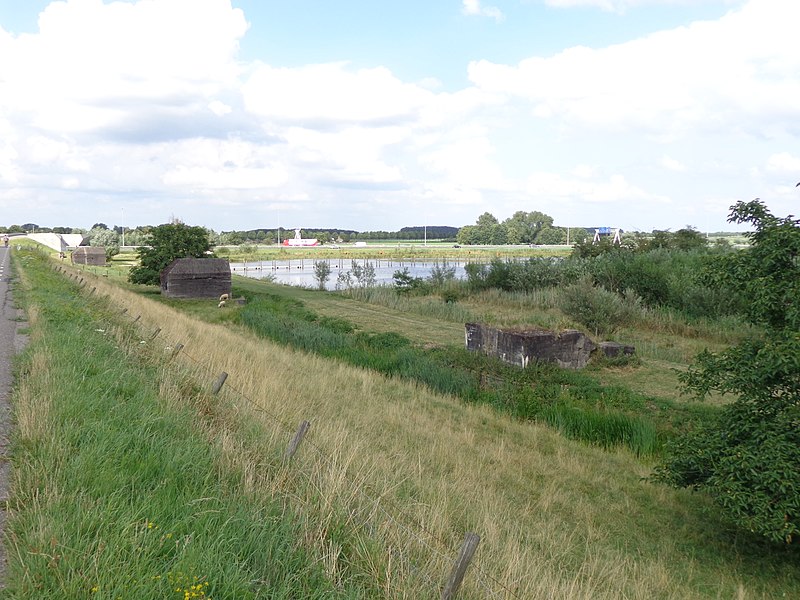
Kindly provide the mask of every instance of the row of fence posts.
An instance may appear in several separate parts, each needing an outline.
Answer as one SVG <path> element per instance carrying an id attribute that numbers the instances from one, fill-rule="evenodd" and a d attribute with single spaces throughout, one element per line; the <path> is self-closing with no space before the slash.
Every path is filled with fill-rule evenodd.
<path id="1" fill-rule="evenodd" d="M 463 543 L 458 556 L 451 569 L 447 582 L 444 587 L 441 596 L 441 600 L 452 600 L 456 597 L 465 576 L 470 563 L 477 549 L 480 539 L 476 533 L 468 532 Z M 294 434 L 284 453 L 285 461 L 291 461 L 309 430 L 311 423 L 307 420 L 303 420 Z M 216 395 L 220 392 L 228 377 L 227 372 L 222 372 L 212 386 L 212 394 Z M 176 346 L 173 356 L 183 347 Z M 159 328 L 153 337 L 159 333 Z"/>
<path id="2" fill-rule="evenodd" d="M 473 532 L 468 532 L 462 545 L 458 556 L 451 568 L 447 581 L 441 593 L 441 600 L 451 600 L 455 599 L 480 541 L 480 536 Z M 291 461 L 298 450 L 310 427 L 311 423 L 307 420 L 303 420 L 294 434 L 284 453 L 284 461 Z M 228 373 L 222 371 L 212 386 L 211 391 L 213 395 L 217 395 L 222 389 L 228 377 Z M 84 287 L 87 283 L 83 278 L 64 271 L 70 278 L 74 277 L 80 287 Z M 170 358 L 174 358 L 185 346 L 178 342 L 174 347 Z M 151 342 L 160 334 L 161 328 L 156 328 L 150 338 Z M 138 315 L 133 319 L 133 323 L 137 323 L 142 315 Z M 128 309 L 124 307 L 120 314 L 125 314 Z M 94 286 L 89 293 L 90 295 L 97 290 Z M 60 265 L 56 271 L 62 271 Z"/>

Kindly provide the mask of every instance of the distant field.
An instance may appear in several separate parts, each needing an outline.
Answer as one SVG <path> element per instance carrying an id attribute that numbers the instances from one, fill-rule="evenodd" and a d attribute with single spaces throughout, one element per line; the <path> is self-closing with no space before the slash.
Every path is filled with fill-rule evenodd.
<path id="1" fill-rule="evenodd" d="M 330 245 L 306 248 L 293 248 L 278 246 L 256 246 L 252 245 L 228 247 L 218 247 L 214 250 L 218 256 L 229 256 L 233 258 L 246 257 L 250 260 L 270 260 L 347 258 L 345 259 L 394 258 L 436 258 L 486 260 L 508 257 L 565 256 L 572 250 L 569 246 L 467 246 L 459 247 L 451 243 L 380 243 L 376 242 L 361 246 L 355 246 L 351 244 L 342 244 L 337 247 Z"/>

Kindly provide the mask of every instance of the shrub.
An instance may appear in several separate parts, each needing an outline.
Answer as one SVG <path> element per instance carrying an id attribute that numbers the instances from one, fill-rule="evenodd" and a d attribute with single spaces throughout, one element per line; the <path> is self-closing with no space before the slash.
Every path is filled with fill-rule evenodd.
<path id="1" fill-rule="evenodd" d="M 320 291 L 325 290 L 325 285 L 331 274 L 331 268 L 329 262 L 320 260 L 314 262 L 314 277 L 317 282 L 317 286 Z"/>
<path id="2" fill-rule="evenodd" d="M 401 270 L 397 270 L 393 273 L 394 287 L 395 291 L 400 294 L 408 294 L 415 292 L 426 291 L 428 286 L 422 278 L 418 277 L 413 277 L 410 273 L 408 267 L 405 267 Z"/>
<path id="3" fill-rule="evenodd" d="M 622 325 L 628 323 L 633 317 L 637 300 L 630 295 L 628 302 L 619 295 L 600 287 L 594 286 L 589 279 L 583 279 L 578 283 L 565 287 L 560 294 L 560 307 L 563 312 L 586 327 L 597 335 L 612 333 Z"/>
<path id="4" fill-rule="evenodd" d="M 705 281 L 723 289 L 732 288 L 748 300 L 744 314 L 749 322 L 764 329 L 765 335 L 752 337 L 720 353 L 702 352 L 682 379 L 687 389 L 702 398 L 712 391 L 732 394 L 737 398 L 722 410 L 719 418 L 671 444 L 669 458 L 656 470 L 655 478 L 673 485 L 706 491 L 714 499 L 728 519 L 737 525 L 773 541 L 791 543 L 800 533 L 800 334 L 800 220 L 775 218 L 759 200 L 732 205 L 729 221 L 751 223 L 757 231 L 747 234 L 751 242 L 750 249 L 720 257 L 704 274 Z"/>

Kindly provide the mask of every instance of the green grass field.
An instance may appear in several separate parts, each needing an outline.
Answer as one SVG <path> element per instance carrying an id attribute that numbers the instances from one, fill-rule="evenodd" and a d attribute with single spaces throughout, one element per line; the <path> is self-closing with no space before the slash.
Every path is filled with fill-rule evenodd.
<path id="1" fill-rule="evenodd" d="M 32 341 L 20 364 L 15 404 L 19 432 L 14 448 L 15 476 L 10 503 L 9 598 L 181 598 L 188 586 L 213 598 L 436 598 L 466 531 L 481 534 L 481 544 L 465 581 L 461 598 L 789 598 L 800 586 L 797 551 L 773 547 L 725 525 L 704 496 L 646 482 L 652 462 L 620 446 L 608 448 L 565 438 L 554 429 L 402 379 L 269 341 L 238 322 L 242 307 L 217 308 L 215 301 L 164 302 L 150 289 L 133 289 L 116 277 L 83 271 L 83 289 L 62 273 L 49 272 L 39 255 L 20 253 L 14 260 L 22 275 L 21 291 L 31 322 Z M 431 298 L 415 298 L 401 307 L 236 279 L 241 291 L 272 295 L 315 323 L 326 316 L 336 328 L 351 320 L 363 334 L 395 333 L 428 351 L 463 343 L 463 328 L 450 313 L 432 317 Z M 586 372 L 587 381 L 612 379 L 644 394 L 648 385 L 663 392 L 652 396 L 685 403 L 666 380 L 647 376 L 683 365 L 696 344 L 725 344 L 722 334 L 708 327 L 686 338 L 662 332 L 654 320 L 641 339 L 653 343 L 641 366 L 603 367 Z M 288 470 L 279 457 L 296 425 L 305 418 L 312 422 L 309 438 Z M 495 297 L 489 306 L 478 299 L 461 310 L 513 319 L 513 303 L 534 314 L 522 300 L 509 298 L 507 308 Z M 207 391 L 222 370 L 230 376 L 218 397 Z M 562 320 L 553 308 L 542 319 Z M 170 360 L 177 342 L 185 347 Z"/>

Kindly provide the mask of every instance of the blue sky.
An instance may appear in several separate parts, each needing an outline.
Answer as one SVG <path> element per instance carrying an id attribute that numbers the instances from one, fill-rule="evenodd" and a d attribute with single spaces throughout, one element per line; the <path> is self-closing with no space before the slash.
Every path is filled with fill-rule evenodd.
<path id="1" fill-rule="evenodd" d="M 606 226 L 646 231 L 692 225 L 703 231 L 733 230 L 726 220 L 730 204 L 760 196 L 777 215 L 798 214 L 800 170 L 800 2 L 781 0 L 443 0 L 388 2 L 360 0 L 130 0 L 122 3 L 98 0 L 0 0 L 0 224 L 89 227 L 95 222 L 129 226 L 164 223 L 173 217 L 218 231 L 262 227 L 335 227 L 362 230 L 393 230 L 418 224 L 465 226 L 487 211 L 502 220 L 519 210 L 546 212 L 561 226 Z"/>

